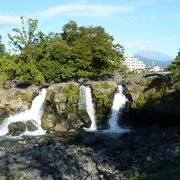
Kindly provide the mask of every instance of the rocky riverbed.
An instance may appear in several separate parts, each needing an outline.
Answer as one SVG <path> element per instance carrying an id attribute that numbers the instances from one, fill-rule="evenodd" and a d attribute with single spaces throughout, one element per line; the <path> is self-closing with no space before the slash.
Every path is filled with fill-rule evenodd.
<path id="1" fill-rule="evenodd" d="M 63 179 L 67 180 L 80 179 L 96 180 L 107 179 L 123 180 L 150 179 L 176 180 L 180 179 L 180 137 L 176 128 L 172 127 L 163 129 L 157 126 L 149 126 L 149 127 L 137 129 L 126 134 L 114 136 L 102 133 L 82 132 L 74 132 L 64 133 L 60 132 L 52 133 L 46 136 L 36 137 L 26 137 L 20 140 L 6 139 L 0 138 L 0 180 L 7 179 L 9 180 L 14 179 L 43 179 L 41 180 Z"/>

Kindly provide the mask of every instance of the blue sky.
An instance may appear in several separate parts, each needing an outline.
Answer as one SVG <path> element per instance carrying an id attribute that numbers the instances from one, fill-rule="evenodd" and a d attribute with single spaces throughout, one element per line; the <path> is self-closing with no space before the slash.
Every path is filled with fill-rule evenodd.
<path id="1" fill-rule="evenodd" d="M 114 39 L 125 47 L 125 54 L 134 54 L 138 49 L 148 47 L 171 56 L 175 57 L 180 47 L 180 0 L 103 0 L 68 0 L 64 1 L 58 0 L 0 0 L 0 33 L 3 37 L 3 41 L 6 45 L 8 41 L 7 33 L 11 32 L 13 27 L 20 27 L 19 19 L 20 15 L 26 18 L 31 18 L 38 19 L 39 21 L 38 29 L 45 33 L 54 32 L 62 32 L 62 26 L 70 20 L 76 21 L 79 26 L 103 26 L 107 32 L 113 35 Z"/>

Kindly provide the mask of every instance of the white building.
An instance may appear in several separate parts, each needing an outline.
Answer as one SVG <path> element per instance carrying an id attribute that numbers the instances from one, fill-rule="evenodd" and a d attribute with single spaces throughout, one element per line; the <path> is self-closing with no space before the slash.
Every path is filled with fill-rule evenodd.
<path id="1" fill-rule="evenodd" d="M 154 66 L 153 68 L 153 72 L 160 72 L 162 69 L 158 66 Z"/>
<path id="2" fill-rule="evenodd" d="M 129 70 L 131 71 L 138 70 L 136 71 L 141 70 L 145 70 L 145 63 L 144 65 L 143 61 L 141 61 L 138 59 L 132 56 L 128 56 L 124 57 L 124 59 L 123 64 L 128 67 Z"/>

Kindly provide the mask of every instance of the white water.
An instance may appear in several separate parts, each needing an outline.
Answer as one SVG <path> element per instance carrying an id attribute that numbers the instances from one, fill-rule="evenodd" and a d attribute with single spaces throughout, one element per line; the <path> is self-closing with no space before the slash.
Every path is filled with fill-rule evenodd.
<path id="1" fill-rule="evenodd" d="M 45 100 L 46 94 L 47 93 L 46 89 L 42 89 L 39 93 L 39 95 L 35 97 L 33 101 L 32 102 L 31 108 L 22 112 L 19 113 L 11 116 L 5 119 L 2 125 L 0 125 L 0 136 L 3 136 L 8 134 L 9 132 L 8 125 L 12 123 L 18 122 L 22 122 L 25 123 L 29 121 L 31 121 L 38 129 L 34 131 L 28 131 L 26 127 L 26 131 L 20 136 L 24 135 L 33 136 L 41 135 L 45 134 L 45 131 L 42 129 L 41 124 L 41 119 L 43 112 L 43 105 Z"/>
<path id="2" fill-rule="evenodd" d="M 124 94 L 122 93 L 123 89 L 122 85 L 118 85 L 118 91 L 115 95 L 113 100 L 113 104 L 111 110 L 111 114 L 108 122 L 109 124 L 109 129 L 105 131 L 111 132 L 120 133 L 121 133 L 129 131 L 129 129 L 125 129 L 119 126 L 118 123 L 119 117 L 121 113 L 121 110 L 124 106 L 127 101 L 127 100 Z"/>
<path id="3" fill-rule="evenodd" d="M 96 131 L 97 129 L 96 121 L 95 110 L 92 100 L 91 90 L 90 87 L 85 87 L 86 89 L 85 94 L 86 98 L 85 96 L 86 105 L 86 109 L 89 116 L 91 120 L 91 124 L 90 128 L 86 128 L 88 129 L 84 128 L 88 131 Z"/>

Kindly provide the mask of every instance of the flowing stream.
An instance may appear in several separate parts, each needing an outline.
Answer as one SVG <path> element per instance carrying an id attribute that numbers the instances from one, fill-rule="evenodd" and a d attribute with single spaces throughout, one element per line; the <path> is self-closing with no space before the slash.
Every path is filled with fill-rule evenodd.
<path id="1" fill-rule="evenodd" d="M 24 122 L 22 123 L 26 124 L 26 122 L 31 121 L 32 124 L 37 127 L 36 130 L 32 131 L 29 131 L 26 126 L 26 128 L 25 132 L 21 134 L 21 136 L 24 135 L 31 136 L 44 135 L 45 133 L 41 126 L 41 119 L 43 112 L 43 106 L 45 99 L 47 91 L 46 89 L 42 89 L 39 93 L 39 95 L 35 97 L 33 101 L 32 102 L 31 108 L 22 112 L 10 116 L 4 120 L 3 124 L 0 125 L 0 136 L 3 136 L 8 134 L 9 132 L 8 126 L 12 123 L 19 122 Z"/>
<path id="2" fill-rule="evenodd" d="M 127 101 L 127 100 L 124 94 L 123 93 L 123 89 L 122 85 L 118 85 L 118 91 L 115 95 L 113 100 L 113 104 L 111 110 L 111 114 L 108 122 L 109 124 L 109 129 L 105 131 L 119 133 L 121 133 L 129 131 L 129 129 L 126 129 L 119 126 L 118 122 L 121 112 L 122 109 Z"/>
<path id="3" fill-rule="evenodd" d="M 94 106 L 92 101 L 91 88 L 87 86 L 88 87 L 84 86 L 81 86 L 82 90 L 83 88 L 84 93 L 83 93 L 85 97 L 85 102 L 86 110 L 90 118 L 91 122 L 91 124 L 89 128 L 83 128 L 87 131 L 96 131 L 97 129 L 96 121 L 95 110 Z"/>

